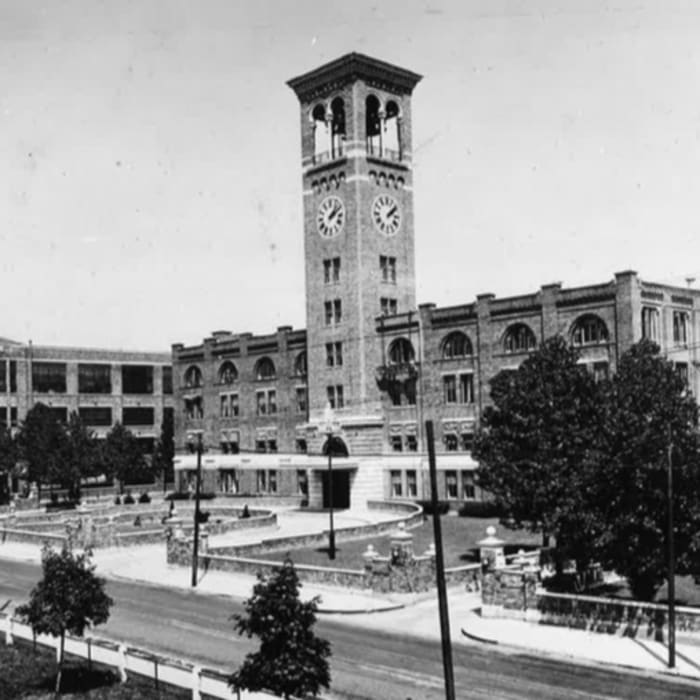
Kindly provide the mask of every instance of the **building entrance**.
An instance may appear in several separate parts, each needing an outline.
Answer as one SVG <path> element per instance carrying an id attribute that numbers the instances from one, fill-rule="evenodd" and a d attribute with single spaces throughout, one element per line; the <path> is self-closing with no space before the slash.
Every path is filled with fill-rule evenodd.
<path id="1" fill-rule="evenodd" d="M 333 469 L 332 475 L 333 503 L 333 509 L 350 509 L 350 470 L 337 470 Z M 322 473 L 323 508 L 330 508 L 330 500 L 329 475 L 327 471 Z"/>

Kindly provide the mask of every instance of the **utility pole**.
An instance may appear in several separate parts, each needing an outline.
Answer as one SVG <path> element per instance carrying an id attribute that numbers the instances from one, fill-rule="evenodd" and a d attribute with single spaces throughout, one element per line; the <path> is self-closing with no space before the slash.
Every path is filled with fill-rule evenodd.
<path id="1" fill-rule="evenodd" d="M 667 477 L 667 513 L 668 517 L 667 530 L 668 572 L 668 668 L 675 668 L 675 562 L 674 529 L 673 486 L 673 447 L 671 427 L 669 422 L 668 432 Z"/>
<path id="2" fill-rule="evenodd" d="M 443 664 L 445 683 L 445 700 L 455 700 L 455 690 L 448 608 L 445 580 L 445 573 L 440 516 L 438 510 L 436 461 L 435 457 L 433 423 L 431 419 L 425 422 L 429 461 L 431 492 L 431 505 L 433 512 L 433 521 L 436 558 L 436 570 L 442 649 Z"/>
<path id="3" fill-rule="evenodd" d="M 202 442 L 202 432 L 198 433 L 197 450 L 197 462 L 196 475 L 195 498 L 194 521 L 194 536 L 193 547 L 192 570 L 192 578 L 191 583 L 192 587 L 196 587 L 197 583 L 198 562 L 200 511 L 201 470 L 201 464 L 203 447 Z"/>

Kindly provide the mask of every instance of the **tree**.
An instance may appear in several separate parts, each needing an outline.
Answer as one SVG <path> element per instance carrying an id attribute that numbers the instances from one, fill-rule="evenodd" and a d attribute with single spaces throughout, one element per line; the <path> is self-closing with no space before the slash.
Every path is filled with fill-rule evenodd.
<path id="1" fill-rule="evenodd" d="M 101 461 L 107 476 L 117 481 L 119 486 L 119 492 L 124 493 L 124 484 L 131 480 L 139 481 L 148 469 L 142 450 L 133 434 L 118 421 L 107 435 L 102 447 Z"/>
<path id="2" fill-rule="evenodd" d="M 589 485 L 600 457 L 598 446 L 602 412 L 600 408 L 600 388 L 586 369 L 577 363 L 578 355 L 560 335 L 547 340 L 514 371 L 501 372 L 491 382 L 492 405 L 485 409 L 473 451 L 480 464 L 477 476 L 480 485 L 491 494 L 510 518 L 505 522 L 519 528 L 525 526 L 534 531 L 542 528 L 544 541 L 550 535 L 555 535 L 559 559 L 574 557 L 580 568 L 584 568 L 592 556 L 598 523 L 585 506 Z"/>
<path id="3" fill-rule="evenodd" d="M 173 461 L 175 452 L 174 445 L 174 428 L 172 411 L 166 411 L 164 415 L 162 423 L 160 436 L 154 450 L 152 465 L 154 473 L 161 475 L 163 482 L 163 489 L 165 492 L 167 483 L 174 479 L 173 466 Z"/>
<path id="4" fill-rule="evenodd" d="M 599 512 L 598 517 L 606 524 L 599 542 L 602 564 L 626 576 L 635 598 L 650 601 L 667 576 L 666 543 L 667 521 L 667 469 L 670 449 L 673 463 L 674 497 L 674 526 L 677 569 L 680 574 L 691 573 L 697 548 L 696 533 L 700 532 L 700 446 L 698 438 L 698 407 L 694 397 L 687 392 L 685 382 L 672 363 L 660 357 L 658 345 L 642 340 L 622 356 L 606 400 L 605 441 L 606 458 L 591 496 Z"/>
<path id="5" fill-rule="evenodd" d="M 63 471 L 59 478 L 59 483 L 68 490 L 68 497 L 73 500 L 79 500 L 81 479 L 95 474 L 98 461 L 98 451 L 96 437 L 82 422 L 77 412 L 71 412 L 66 429 L 66 439 L 64 447 L 63 464 Z"/>
<path id="6" fill-rule="evenodd" d="M 94 573 L 95 566 L 90 562 L 90 552 L 76 555 L 66 547 L 59 553 L 46 546 L 42 552 L 42 563 L 43 577 L 31 591 L 29 602 L 15 609 L 18 616 L 31 626 L 35 634 L 48 634 L 60 638 L 59 661 L 55 690 L 59 694 L 64 658 L 65 632 L 82 637 L 86 626 L 106 623 L 113 600 L 104 592 L 105 580 Z"/>
<path id="7" fill-rule="evenodd" d="M 235 628 L 239 634 L 260 637 L 261 643 L 258 651 L 247 655 L 240 669 L 230 676 L 229 683 L 235 690 L 266 691 L 281 696 L 287 700 L 293 697 L 305 697 L 310 694 L 316 695 L 322 687 L 330 688 L 330 673 L 328 659 L 331 653 L 329 642 L 316 636 L 313 630 L 316 619 L 318 598 L 303 603 L 299 597 L 300 582 L 291 560 L 287 559 L 279 570 L 266 580 L 260 573 L 252 595 L 244 604 L 246 615 L 234 615 Z"/>
<path id="8" fill-rule="evenodd" d="M 61 478 L 64 468 L 64 464 L 66 436 L 65 430 L 49 407 L 41 403 L 37 403 L 28 412 L 20 428 L 17 439 L 21 457 L 26 463 L 28 480 L 37 483 L 40 498 L 42 483 L 48 483 L 52 485 Z"/>
<path id="9" fill-rule="evenodd" d="M 10 479 L 16 468 L 18 456 L 17 445 L 9 429 L 5 427 L 0 427 L 0 504 L 5 503 L 9 500 L 10 492 Z"/>

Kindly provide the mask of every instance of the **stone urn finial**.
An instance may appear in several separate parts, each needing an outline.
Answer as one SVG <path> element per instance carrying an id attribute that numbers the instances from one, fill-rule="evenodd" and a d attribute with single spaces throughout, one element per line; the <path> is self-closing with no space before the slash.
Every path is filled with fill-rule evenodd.
<path id="1" fill-rule="evenodd" d="M 483 568 L 492 571 L 505 565 L 504 546 L 505 542 L 496 536 L 496 529 L 493 525 L 486 528 L 486 537 L 477 542 L 480 551 L 479 556 Z"/>
<path id="2" fill-rule="evenodd" d="M 365 565 L 365 569 L 371 569 L 374 561 L 379 556 L 373 545 L 370 543 L 365 551 L 362 555 Z"/>

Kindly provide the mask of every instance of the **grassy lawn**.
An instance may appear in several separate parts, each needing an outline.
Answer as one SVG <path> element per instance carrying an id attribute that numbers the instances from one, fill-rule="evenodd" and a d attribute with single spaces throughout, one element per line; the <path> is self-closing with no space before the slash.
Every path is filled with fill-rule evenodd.
<path id="1" fill-rule="evenodd" d="M 541 544 L 541 536 L 522 530 L 510 530 L 501 525 L 497 518 L 474 518 L 454 516 L 442 516 L 441 520 L 443 539 L 443 548 L 446 567 L 454 567 L 477 561 L 475 551 L 477 542 L 486 536 L 486 528 L 490 525 L 496 526 L 497 536 L 506 542 L 506 554 L 516 551 L 521 547 L 526 548 Z M 331 563 L 328 558 L 327 545 L 316 548 L 295 549 L 289 552 L 293 563 L 353 569 L 361 569 L 365 563 L 361 556 L 371 542 L 378 554 L 386 556 L 390 554 L 390 536 L 381 536 L 345 542 L 337 542 L 336 560 Z M 413 536 L 413 547 L 416 554 L 423 554 L 434 541 L 432 516 L 422 523 L 422 525 L 410 531 Z M 281 561 L 286 557 L 287 551 L 266 553 L 264 558 Z"/>
<path id="2" fill-rule="evenodd" d="M 61 697 L 73 699 L 98 700 L 165 700 L 169 698 L 191 698 L 191 691 L 162 686 L 156 691 L 152 679 L 131 678 L 124 684 L 119 683 L 117 673 L 95 663 L 90 671 L 86 661 L 69 659 L 64 666 Z M 38 646 L 35 653 L 31 644 L 17 639 L 12 647 L 0 643 L 0 700 L 48 700 L 55 697 L 53 691 L 57 668 L 54 651 Z"/>

